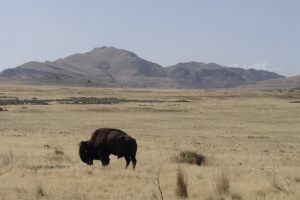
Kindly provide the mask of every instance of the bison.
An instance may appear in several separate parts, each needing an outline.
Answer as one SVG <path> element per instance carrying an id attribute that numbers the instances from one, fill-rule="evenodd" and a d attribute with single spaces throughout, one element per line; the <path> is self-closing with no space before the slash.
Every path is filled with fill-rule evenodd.
<path id="1" fill-rule="evenodd" d="M 136 140 L 122 131 L 117 129 L 107 128 L 101 128 L 94 131 L 91 136 L 90 140 L 86 141 L 81 141 L 79 145 L 79 155 L 82 161 L 88 165 L 93 165 L 93 160 L 100 160 L 103 166 L 109 165 L 109 160 L 110 162 L 109 155 L 112 154 L 118 156 L 118 158 L 124 157 L 126 161 L 126 169 L 132 160 L 133 168 L 134 170 L 137 163 L 136 159 L 137 145 Z"/>

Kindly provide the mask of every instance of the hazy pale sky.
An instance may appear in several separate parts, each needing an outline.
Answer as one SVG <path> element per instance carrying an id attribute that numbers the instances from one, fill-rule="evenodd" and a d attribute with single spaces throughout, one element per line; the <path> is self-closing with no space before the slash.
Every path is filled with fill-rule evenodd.
<path id="1" fill-rule="evenodd" d="M 300 0 L 294 0 L 195 0 L 85 0 L 25 0 L 0 0 L 0 71 L 9 68 L 13 68 L 26 62 L 33 61 L 53 61 L 59 58 L 63 58 L 75 53 L 84 53 L 90 51 L 95 47 L 111 46 L 136 53 L 139 57 L 158 64 L 164 67 L 176 64 L 180 62 L 188 62 L 192 61 L 208 63 L 214 63 L 226 66 L 261 69 L 272 71 L 287 76 L 300 75 Z"/>

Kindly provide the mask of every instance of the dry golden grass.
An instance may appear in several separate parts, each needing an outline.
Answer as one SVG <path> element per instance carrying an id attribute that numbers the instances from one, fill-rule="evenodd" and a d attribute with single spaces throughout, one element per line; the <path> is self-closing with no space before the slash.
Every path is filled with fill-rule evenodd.
<path id="1" fill-rule="evenodd" d="M 255 199 L 259 200 L 270 199 L 300 199 L 300 136 L 299 132 L 300 104 L 290 102 L 300 100 L 300 92 L 215 90 L 201 90 L 123 89 L 110 89 L 63 87 L 0 86 L 0 96 L 17 97 L 21 99 L 59 99 L 71 97 L 110 97 L 130 99 L 159 100 L 164 102 L 135 102 L 106 105 L 70 105 L 53 102 L 48 105 L 16 105 L 0 106 L 8 111 L 0 111 L 0 199 L 158 199 L 162 197 L 156 183 L 159 174 L 159 181 L 164 199 L 176 199 L 177 172 L 178 168 L 182 169 L 187 180 L 188 199 Z M 93 167 L 82 163 L 78 155 L 78 145 L 80 141 L 89 139 L 91 132 L 100 127 L 111 127 L 120 129 L 137 139 L 138 144 L 137 165 L 134 171 L 130 168 L 125 169 L 125 160 L 111 156 L 111 165 L 103 168 L 100 162 L 94 162 Z M 207 164 L 202 166 L 174 162 L 172 158 L 183 150 L 197 152 L 205 155 Z M 229 174 L 230 189 L 226 192 L 221 194 L 215 190 L 219 173 L 225 172 Z"/>

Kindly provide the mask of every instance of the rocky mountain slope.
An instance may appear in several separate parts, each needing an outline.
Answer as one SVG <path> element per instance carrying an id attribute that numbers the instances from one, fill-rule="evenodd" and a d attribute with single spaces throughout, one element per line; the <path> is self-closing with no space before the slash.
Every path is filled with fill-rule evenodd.
<path id="1" fill-rule="evenodd" d="M 231 88 L 242 85 L 259 81 L 279 78 L 283 78 L 283 76 L 270 72 L 260 70 L 224 67 L 213 63 L 208 64 L 197 62 L 179 63 L 175 65 L 167 67 L 163 67 L 155 63 L 147 61 L 139 57 L 135 54 L 126 50 L 119 49 L 112 47 L 102 47 L 83 54 L 75 54 L 62 59 L 59 59 L 52 62 L 36 62 L 32 61 L 21 65 L 12 69 L 6 69 L 0 73 L 0 82 L 18 80 L 17 82 L 27 84 L 75 85 L 102 87 L 100 86 L 117 87 L 123 86 L 126 87 L 133 87 L 140 88 L 144 87 L 169 88 Z"/>

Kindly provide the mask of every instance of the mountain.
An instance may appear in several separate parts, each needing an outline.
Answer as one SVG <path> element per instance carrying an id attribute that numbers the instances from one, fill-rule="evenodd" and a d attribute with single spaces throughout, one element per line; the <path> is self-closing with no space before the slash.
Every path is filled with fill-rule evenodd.
<path id="1" fill-rule="evenodd" d="M 207 64 L 198 62 L 179 63 L 173 66 L 163 67 L 155 63 L 142 59 L 132 52 L 112 47 L 96 48 L 89 52 L 81 54 L 75 54 L 53 61 L 38 62 L 32 61 L 21 65 L 12 69 L 6 69 L 0 73 L 0 82 L 14 82 L 28 84 L 66 85 L 105 87 L 131 87 L 140 88 L 144 87 L 163 88 L 230 88 L 258 81 L 267 80 L 277 78 L 283 78 L 283 76 L 270 72 L 252 69 L 247 70 L 240 68 L 235 68 L 225 67 L 212 63 Z"/>
<path id="2" fill-rule="evenodd" d="M 264 90 L 283 89 L 295 89 L 300 90 L 300 75 L 298 76 L 296 76 L 285 78 L 274 79 L 263 81 L 258 82 L 250 84 L 239 86 L 236 88 L 241 89 L 251 89 L 255 90 L 257 89 Z"/>
<path id="3" fill-rule="evenodd" d="M 231 88 L 242 84 L 246 84 L 247 82 L 242 76 L 216 64 L 211 63 L 209 64 L 194 62 L 190 62 L 188 63 L 180 63 L 176 65 L 164 68 L 166 69 L 167 77 L 172 78 L 178 87 L 191 88 Z"/>
<path id="4" fill-rule="evenodd" d="M 241 75 L 247 82 L 254 82 L 267 80 L 272 79 L 285 78 L 284 76 L 277 74 L 276 73 L 262 70 L 256 70 L 252 68 L 249 69 L 237 68 L 228 67 L 228 71 L 229 70 L 236 73 Z"/>
<path id="5" fill-rule="evenodd" d="M 101 48 L 95 48 L 93 51 L 82 54 L 74 54 L 63 59 L 59 59 L 52 62 L 46 61 L 45 63 L 35 62 L 29 62 L 15 68 L 5 70 L 0 74 L 3 76 L 19 76 L 25 78 L 29 76 L 34 77 L 47 76 L 55 74 L 62 74 L 78 78 L 87 78 L 93 80 L 113 81 L 126 84 L 132 87 L 143 87 L 145 83 L 149 86 L 156 87 L 156 81 L 151 80 L 151 77 L 164 77 L 165 75 L 164 69 L 160 66 L 154 63 L 148 62 L 140 58 L 133 53 L 124 50 L 120 50 L 112 47 L 107 48 L 103 47 Z"/>

